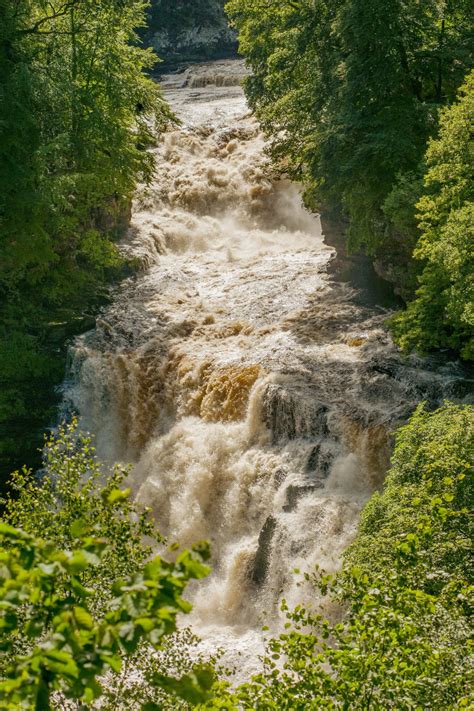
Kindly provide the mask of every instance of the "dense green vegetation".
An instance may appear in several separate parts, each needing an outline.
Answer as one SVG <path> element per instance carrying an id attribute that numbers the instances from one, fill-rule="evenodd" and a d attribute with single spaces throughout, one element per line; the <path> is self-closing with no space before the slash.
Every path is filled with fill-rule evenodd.
<path id="1" fill-rule="evenodd" d="M 424 194 L 417 206 L 422 234 L 413 255 L 423 264 L 415 299 L 406 311 L 394 320 L 394 332 L 402 346 L 417 347 L 421 350 L 443 346 L 459 352 L 464 359 L 474 360 L 474 147 L 472 130 L 474 125 L 474 72 L 468 76 L 466 84 L 461 88 L 459 100 L 451 107 L 444 110 L 441 116 L 439 137 L 431 141 L 426 154 L 427 169 Z"/>
<path id="2" fill-rule="evenodd" d="M 358 538 L 348 552 L 343 572 L 336 580 L 316 574 L 313 581 L 321 591 L 340 601 L 345 608 L 340 621 L 333 622 L 303 609 L 288 611 L 288 631 L 269 643 L 264 672 L 233 694 L 221 693 L 222 707 L 214 699 L 206 708 L 230 708 L 290 710 L 325 709 L 452 709 L 471 708 L 474 701 L 472 682 L 472 626 L 474 534 L 473 502 L 474 407 L 447 405 L 433 413 L 427 413 L 421 405 L 408 425 L 398 431 L 391 470 L 382 493 L 374 496 L 365 509 Z"/>
<path id="3" fill-rule="evenodd" d="M 231 0 L 226 7 L 239 32 L 240 48 L 254 72 L 245 85 L 249 101 L 271 142 L 271 153 L 277 166 L 305 185 L 307 202 L 312 207 L 338 211 L 349 219 L 349 247 L 365 249 L 408 299 L 416 290 L 416 278 L 426 259 L 430 263 L 422 275 L 418 302 L 398 331 L 401 345 L 426 349 L 443 345 L 461 351 L 463 358 L 473 357 L 467 341 L 473 325 L 465 279 L 470 268 L 467 240 L 473 240 L 468 207 L 448 219 L 457 190 L 462 202 L 472 200 L 466 172 L 472 169 L 472 138 L 466 128 L 472 99 L 465 99 L 453 114 L 444 114 L 441 142 L 432 144 L 425 159 L 428 138 L 436 134 L 441 107 L 451 104 L 472 65 L 471 43 L 474 26 L 469 2 L 416 2 L 409 0 L 336 0 L 261 1 Z M 458 147 L 467 151 L 459 165 L 454 165 L 456 147 L 447 138 L 456 122 Z M 437 278 L 442 278 L 440 293 L 428 306 Z M 421 235 L 416 254 L 421 263 L 410 258 Z M 448 185 L 452 188 L 451 201 L 443 194 Z M 438 189 L 440 196 L 437 205 L 431 199 Z M 472 80 L 463 91 L 472 93 Z M 438 266 L 446 258 L 450 265 Z M 437 226 L 440 218 L 446 226 Z"/>
<path id="4" fill-rule="evenodd" d="M 442 595 L 448 585 L 450 594 L 474 583 L 472 503 L 474 499 L 474 485 L 472 466 L 474 459 L 473 407 L 447 405 L 429 414 L 421 404 L 408 424 L 398 431 L 391 469 L 385 481 L 383 493 L 375 493 L 363 513 L 357 540 L 346 554 L 347 562 L 368 572 L 385 573 L 395 562 L 400 550 L 410 560 L 412 544 L 418 554 L 404 572 L 410 584 L 431 594 Z M 392 545 L 403 535 L 406 544 Z M 426 567 L 431 569 L 429 577 L 425 577 Z"/>
<path id="5" fill-rule="evenodd" d="M 150 51 L 140 48 L 134 28 L 143 23 L 146 3 L 136 0 L 126 3 L 109 0 L 99 3 L 87 0 L 29 0 L 19 3 L 0 0 L 0 469 L 3 474 L 35 457 L 54 397 L 53 387 L 64 375 L 64 339 L 90 322 L 90 314 L 104 296 L 106 283 L 124 267 L 113 241 L 127 224 L 130 199 L 137 181 L 151 176 L 152 159 L 143 149 L 152 139 L 154 125 L 164 122 L 167 112 L 155 85 L 142 72 L 156 62 Z"/>
<path id="6" fill-rule="evenodd" d="M 190 612 L 191 606 L 182 597 L 187 582 L 207 575 L 208 548 L 204 545 L 179 555 L 174 563 L 153 556 L 153 549 L 161 540 L 147 512 L 138 513 L 123 482 L 127 472 L 118 468 L 107 473 L 96 459 L 90 440 L 78 434 L 73 423 L 48 442 L 45 450 L 47 474 L 39 482 L 26 470 L 13 477 L 15 497 L 7 501 L 5 520 L 0 526 L 0 650 L 0 703 L 2 708 L 47 710 L 61 707 L 60 697 L 51 697 L 52 692 L 59 691 L 67 697 L 89 703 L 101 696 L 101 709 L 115 709 L 127 695 L 127 708 L 171 708 L 180 708 L 181 701 L 172 693 L 176 690 L 186 700 L 203 700 L 214 678 L 208 668 L 191 663 L 184 650 L 193 642 L 189 635 L 173 636 L 167 648 L 165 638 L 176 632 L 176 614 Z M 139 686 L 126 683 L 131 669 L 142 674 Z M 103 683 L 104 672 L 108 672 L 107 683 Z"/>

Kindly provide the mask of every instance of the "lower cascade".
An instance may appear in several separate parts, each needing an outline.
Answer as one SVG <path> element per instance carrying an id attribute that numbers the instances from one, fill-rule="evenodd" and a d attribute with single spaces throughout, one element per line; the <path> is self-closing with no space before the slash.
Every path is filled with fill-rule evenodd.
<path id="1" fill-rule="evenodd" d="M 384 327 L 388 310 L 365 303 L 356 290 L 331 273 L 336 251 L 324 242 L 320 219 L 304 210 L 298 187 L 271 174 L 262 134 L 248 113 L 239 80 L 246 74 L 239 60 L 193 66 L 164 78 L 163 87 L 182 125 L 165 133 L 156 149 L 156 179 L 136 197 L 132 225 L 124 250 L 141 261 L 141 272 L 120 285 L 93 331 L 77 338 L 71 350 L 71 374 L 65 398 L 80 415 L 82 427 L 94 433 L 101 458 L 134 463 L 130 479 L 138 501 L 152 509 L 161 532 L 184 547 L 207 538 L 213 547 L 212 575 L 192 590 L 192 626 L 209 644 L 226 648 L 231 661 L 240 653 L 254 661 L 260 651 L 262 623 L 276 631 L 281 623 L 280 602 L 284 596 L 290 606 L 305 601 L 308 591 L 294 570 L 308 571 L 317 564 L 333 572 L 355 532 L 361 507 L 383 480 L 389 462 L 392 431 L 423 398 L 433 404 L 462 395 L 462 374 L 455 364 L 400 357 Z"/>

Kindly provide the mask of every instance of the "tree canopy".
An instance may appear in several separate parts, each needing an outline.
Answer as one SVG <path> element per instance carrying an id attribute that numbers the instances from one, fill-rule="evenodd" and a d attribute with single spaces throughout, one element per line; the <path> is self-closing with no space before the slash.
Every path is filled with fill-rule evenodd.
<path id="1" fill-rule="evenodd" d="M 422 273 L 417 301 L 397 330 L 401 345 L 423 349 L 446 346 L 460 352 L 463 358 L 472 358 L 472 306 L 470 244 L 473 238 L 469 204 L 456 214 L 453 203 L 444 206 L 443 227 L 436 225 L 427 193 L 435 193 L 441 176 L 441 141 L 426 145 L 436 135 L 441 110 L 441 139 L 447 151 L 448 133 L 457 122 L 456 138 L 464 152 L 463 165 L 450 157 L 443 179 L 461 193 L 472 188 L 472 149 L 466 131 L 470 102 L 468 96 L 453 113 L 443 113 L 443 107 L 452 105 L 472 65 L 471 40 L 474 28 L 469 3 L 401 0 L 336 0 L 260 1 L 231 0 L 226 8 L 239 33 L 240 48 L 253 72 L 245 84 L 249 102 L 270 141 L 270 152 L 277 168 L 305 185 L 307 205 L 331 215 L 332 210 L 348 220 L 348 244 L 351 249 L 364 249 L 407 300 L 412 299 L 417 287 L 417 275 Z M 473 92 L 470 78 L 462 94 Z M 462 203 L 473 201 L 466 193 Z"/>
<path id="2" fill-rule="evenodd" d="M 89 324 L 94 308 L 104 299 L 107 283 L 124 268 L 114 241 L 128 224 L 130 200 L 138 180 L 149 180 L 154 169 L 152 156 L 144 150 L 170 115 L 156 85 L 144 73 L 156 63 L 153 53 L 141 47 L 136 28 L 144 23 L 146 4 L 143 0 L 94 2 L 90 0 L 26 0 L 22 3 L 0 0 L 0 464 L 4 478 L 8 471 L 34 458 L 54 400 L 54 385 L 63 377 L 64 361 L 62 350 L 67 336 Z"/>
<path id="3" fill-rule="evenodd" d="M 413 256 L 423 264 L 416 297 L 407 310 L 394 320 L 394 331 L 400 344 L 405 347 L 416 347 L 423 351 L 439 347 L 446 347 L 459 352 L 467 360 L 474 360 L 474 144 L 472 130 L 474 123 L 474 71 L 459 91 L 459 100 L 441 113 L 439 136 L 430 141 L 426 156 L 427 171 L 424 180 L 424 192 L 416 207 L 422 233 Z"/>

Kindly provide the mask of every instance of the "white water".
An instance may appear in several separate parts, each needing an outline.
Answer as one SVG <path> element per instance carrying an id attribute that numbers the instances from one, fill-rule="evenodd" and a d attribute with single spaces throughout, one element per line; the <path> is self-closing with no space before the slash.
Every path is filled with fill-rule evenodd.
<path id="1" fill-rule="evenodd" d="M 316 563 L 332 571 L 339 565 L 341 554 L 354 534 L 361 506 L 383 479 L 389 457 L 389 431 L 422 397 L 437 398 L 456 377 L 448 371 L 435 373 L 401 362 L 382 325 L 386 314 L 359 305 L 350 287 L 336 282 L 326 274 L 335 251 L 324 243 L 319 219 L 305 212 L 296 186 L 273 179 L 264 154 L 264 142 L 254 121 L 248 116 L 239 78 L 244 74 L 241 62 L 223 62 L 194 67 L 165 81 L 163 88 L 184 125 L 164 135 L 156 150 L 156 180 L 137 196 L 129 239 L 124 248 L 142 260 L 144 272 L 122 284 L 94 331 L 76 340 L 73 352 L 74 383 L 67 393 L 86 428 L 96 435 L 100 454 L 107 459 L 134 462 L 132 483 L 139 502 L 153 508 L 161 531 L 184 546 L 205 538 L 212 542 L 214 574 L 193 589 L 193 627 L 203 638 L 205 648 L 225 647 L 228 661 L 247 671 L 254 667 L 261 644 L 261 624 L 276 630 L 281 623 L 279 603 L 283 595 L 290 603 L 317 602 L 292 569 L 310 570 Z"/>

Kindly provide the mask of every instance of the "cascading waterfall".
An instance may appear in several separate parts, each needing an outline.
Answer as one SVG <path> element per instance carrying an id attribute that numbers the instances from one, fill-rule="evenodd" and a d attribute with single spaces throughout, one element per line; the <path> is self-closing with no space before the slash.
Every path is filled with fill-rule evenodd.
<path id="1" fill-rule="evenodd" d="M 280 622 L 279 601 L 283 595 L 293 604 L 312 596 L 292 572 L 295 567 L 306 571 L 316 564 L 333 571 L 355 531 L 361 506 L 382 482 L 390 454 L 390 432 L 422 398 L 434 402 L 459 395 L 461 377 L 455 365 L 429 365 L 413 358 L 402 362 L 383 327 L 387 312 L 362 305 L 351 287 L 327 275 L 335 251 L 324 243 L 320 221 L 303 208 L 297 187 L 272 176 L 258 127 L 248 114 L 239 82 L 245 72 L 241 63 L 229 61 L 193 67 L 164 79 L 164 89 L 183 125 L 165 133 L 156 149 L 156 179 L 137 196 L 129 238 L 123 248 L 142 261 L 142 272 L 121 285 L 93 331 L 77 339 L 72 350 L 72 380 L 66 396 L 81 417 L 82 425 L 95 434 L 101 457 L 134 463 L 131 479 L 138 501 L 153 509 L 162 532 L 185 547 L 205 537 L 213 544 L 213 574 L 192 591 L 194 628 L 212 645 L 228 646 L 230 659 L 240 650 L 252 659 L 258 655 L 262 622 L 276 630 Z"/>

